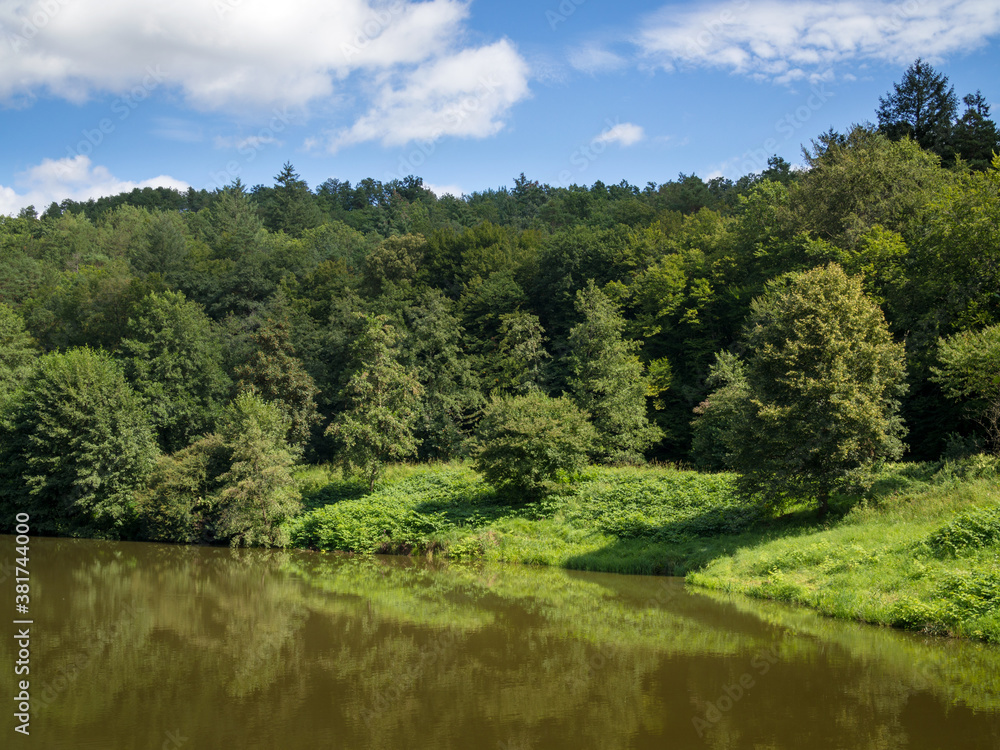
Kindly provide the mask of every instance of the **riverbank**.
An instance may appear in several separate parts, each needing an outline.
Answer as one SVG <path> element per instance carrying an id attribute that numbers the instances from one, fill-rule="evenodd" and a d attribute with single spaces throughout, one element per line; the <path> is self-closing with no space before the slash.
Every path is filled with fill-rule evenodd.
<path id="1" fill-rule="evenodd" d="M 953 464 L 897 464 L 886 468 L 866 497 L 838 497 L 828 518 L 819 519 L 811 507 L 793 508 L 778 519 L 746 506 L 734 496 L 731 474 L 703 474 L 666 467 L 590 469 L 582 480 L 543 501 L 517 504 L 496 494 L 465 464 L 393 466 L 371 495 L 358 483 L 341 479 L 325 467 L 312 467 L 298 476 L 308 509 L 288 526 L 295 546 L 324 550 L 434 555 L 454 559 L 477 559 L 620 573 L 686 575 L 690 585 L 807 605 L 831 616 L 1000 643 L 1000 488 L 994 459 L 975 458 Z"/>

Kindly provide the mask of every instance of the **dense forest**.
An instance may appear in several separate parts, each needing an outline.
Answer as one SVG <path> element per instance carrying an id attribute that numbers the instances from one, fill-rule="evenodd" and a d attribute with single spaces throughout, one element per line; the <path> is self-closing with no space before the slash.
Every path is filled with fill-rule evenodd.
<path id="1" fill-rule="evenodd" d="M 712 471 L 728 467 L 725 446 L 694 424 L 732 393 L 745 356 L 757 340 L 748 328 L 755 302 L 791 275 L 834 267 L 881 311 L 890 341 L 904 353 L 897 433 L 913 458 L 1000 446 L 997 354 L 1000 334 L 1000 137 L 981 94 L 968 95 L 961 112 L 947 78 L 919 60 L 879 103 L 876 123 L 828 131 L 804 149 L 801 170 L 774 156 L 764 171 L 733 180 L 682 174 L 663 184 L 552 187 L 519 175 L 509 187 L 438 198 L 416 176 L 390 182 L 329 180 L 312 190 L 287 163 L 272 186 L 233 184 L 216 192 L 148 189 L 81 203 L 70 201 L 0 219 L 0 477 L 5 525 L 16 510 L 31 511 L 34 529 L 48 533 L 273 543 L 271 529 L 248 518 L 280 519 L 295 511 L 291 472 L 301 462 L 334 462 L 363 471 L 370 486 L 387 461 L 463 459 L 473 450 L 476 427 L 496 421 L 498 398 L 524 397 L 526 419 L 568 424 L 583 413 L 589 460 L 608 463 L 677 462 Z"/>

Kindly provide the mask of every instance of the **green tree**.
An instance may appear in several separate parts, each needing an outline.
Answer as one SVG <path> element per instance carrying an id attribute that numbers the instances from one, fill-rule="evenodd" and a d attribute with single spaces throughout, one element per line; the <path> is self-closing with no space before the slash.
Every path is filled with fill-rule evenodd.
<path id="1" fill-rule="evenodd" d="M 297 238 L 305 231 L 319 226 L 323 220 L 323 214 L 305 181 L 301 180 L 291 164 L 286 161 L 281 171 L 276 177 L 276 183 L 263 209 L 265 225 L 272 231 L 282 231 Z"/>
<path id="2" fill-rule="evenodd" d="M 877 111 L 880 130 L 895 141 L 907 137 L 913 138 L 922 148 L 932 151 L 943 157 L 948 155 L 952 124 L 956 116 L 957 102 L 953 87 L 948 85 L 948 78 L 918 58 L 905 72 L 901 81 L 893 85 L 893 91 L 879 99 L 880 105 Z"/>
<path id="3" fill-rule="evenodd" d="M 596 432 L 584 413 L 567 397 L 551 398 L 537 390 L 523 395 L 496 397 L 489 403 L 477 428 L 477 443 L 473 465 L 489 484 L 505 492 L 534 498 L 554 488 L 557 482 L 583 470 L 587 465 L 587 457 L 596 439 Z"/>
<path id="4" fill-rule="evenodd" d="M 816 499 L 825 514 L 831 492 L 865 480 L 863 471 L 879 459 L 900 457 L 904 427 L 898 413 L 899 401 L 906 388 L 903 346 L 892 341 L 881 310 L 863 294 L 860 279 L 848 277 L 838 265 L 831 265 L 788 275 L 769 284 L 766 293 L 753 302 L 745 336 L 748 353 L 746 375 L 750 395 L 747 419 L 743 420 L 732 448 L 732 465 L 740 474 L 739 486 L 746 496 L 758 495 L 772 504 L 799 497 Z"/>
<path id="5" fill-rule="evenodd" d="M 126 375 L 137 392 L 143 397 L 152 416 L 161 447 L 170 454 L 189 444 L 194 437 L 212 430 L 217 411 L 229 388 L 230 382 L 222 367 L 222 348 L 209 318 L 198 303 L 186 299 L 182 293 L 167 291 L 149 295 L 137 305 L 122 342 Z"/>
<path id="6" fill-rule="evenodd" d="M 525 393 L 536 390 L 542 390 L 545 379 L 544 374 L 544 365 L 551 356 L 545 349 L 544 343 L 547 339 L 538 317 L 526 311 L 518 310 L 500 316 L 500 338 L 496 358 L 498 369 L 496 380 L 496 390 L 517 393 Z"/>
<path id="7" fill-rule="evenodd" d="M 637 354 L 639 343 L 625 340 L 622 335 L 625 322 L 616 305 L 592 281 L 577 294 L 576 310 L 583 320 L 570 330 L 569 341 L 570 393 L 579 407 L 590 415 L 599 435 L 595 453 L 604 462 L 641 462 L 645 451 L 661 436 L 660 430 L 647 421 L 646 400 L 650 387 Z"/>
<path id="8" fill-rule="evenodd" d="M 962 331 L 939 341 L 938 356 L 940 366 L 932 368 L 932 381 L 939 384 L 947 397 L 957 400 L 967 400 L 967 412 L 986 432 L 991 449 L 996 453 L 1000 453 L 1000 325 L 994 325 L 977 331 Z"/>
<path id="9" fill-rule="evenodd" d="M 744 364 L 736 355 L 729 352 L 718 352 L 706 383 L 713 390 L 707 398 L 694 409 L 695 417 L 692 423 L 693 436 L 691 454 L 697 469 L 709 471 L 718 471 L 731 468 L 731 455 L 738 447 L 738 441 L 747 421 L 750 393 Z"/>
<path id="10" fill-rule="evenodd" d="M 220 435 L 213 433 L 172 454 L 161 454 L 149 475 L 146 484 L 136 493 L 136 507 L 140 537 L 151 541 L 191 543 L 211 543 L 216 541 L 220 478 L 229 468 L 231 453 Z"/>
<path id="11" fill-rule="evenodd" d="M 990 167 L 995 153 L 1000 152 L 1000 133 L 995 122 L 990 117 L 990 107 L 982 93 L 978 91 L 974 94 L 967 95 L 962 99 L 967 108 L 954 127 L 953 143 L 956 153 L 974 170 L 984 170 Z"/>
<path id="12" fill-rule="evenodd" d="M 25 328 L 24 322 L 19 315 L 6 304 L 0 303 L 0 412 L 2 412 L 4 403 L 28 377 L 38 355 L 37 345 Z"/>
<path id="13" fill-rule="evenodd" d="M 270 319 L 252 335 L 251 340 L 253 347 L 248 359 L 235 372 L 239 389 L 250 390 L 277 406 L 289 419 L 289 431 L 287 437 L 291 444 L 302 447 L 309 441 L 312 429 L 320 420 L 315 400 L 318 390 L 312 378 L 295 355 L 295 349 L 292 343 L 290 325 L 285 319 Z"/>
<path id="14" fill-rule="evenodd" d="M 267 402 L 255 394 L 241 393 L 227 408 L 221 420 L 219 433 L 231 456 L 228 470 L 217 478 L 221 486 L 218 496 L 218 537 L 228 539 L 232 546 L 285 546 L 288 540 L 281 523 L 301 509 L 300 497 L 292 473 L 298 452 L 285 440 L 289 430 L 289 419 L 278 406 Z"/>
<path id="15" fill-rule="evenodd" d="M 417 379 L 400 364 L 396 347 L 398 335 L 384 316 L 362 316 L 363 329 L 351 348 L 356 365 L 345 391 L 346 409 L 336 416 L 326 431 L 340 442 L 338 459 L 346 474 L 358 469 L 364 473 L 371 491 L 386 464 L 415 454 L 419 446 L 414 433 L 422 389 Z"/>
<path id="16" fill-rule="evenodd" d="M 133 493 L 143 483 L 157 453 L 150 418 L 137 394 L 130 388 L 118 364 L 106 354 L 83 348 L 42 356 L 18 398 L 0 445 L 6 511 L 14 508 L 31 514 L 33 528 L 44 533 L 116 537 L 125 534 L 133 518 Z"/>
<path id="17" fill-rule="evenodd" d="M 463 345 L 463 330 L 453 311 L 454 304 L 437 289 L 428 289 L 421 293 L 414 304 L 405 310 L 408 332 L 400 355 L 401 363 L 409 369 L 421 386 L 416 432 L 422 457 L 448 459 L 465 452 L 471 422 L 484 402 Z"/>

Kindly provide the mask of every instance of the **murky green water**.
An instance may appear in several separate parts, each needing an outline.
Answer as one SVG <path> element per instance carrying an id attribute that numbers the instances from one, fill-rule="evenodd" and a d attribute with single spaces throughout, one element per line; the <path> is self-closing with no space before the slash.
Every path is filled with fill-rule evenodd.
<path id="1" fill-rule="evenodd" d="M 297 552 L 271 552 L 35 539 L 31 542 L 31 736 L 16 735 L 8 709 L 0 746 L 56 749 L 263 748 L 477 748 L 503 750 L 650 748 L 831 749 L 1000 748 L 1000 649 L 916 636 L 819 618 L 803 611 L 687 591 L 676 579 L 599 575 L 517 567 L 442 566 L 398 558 L 344 558 Z M 12 618 L 0 643 L 5 692 L 14 696 Z M 14 538 L 0 536 L 0 562 L 13 558 Z M 8 575 L 1 588 L 13 612 L 13 579 Z"/>

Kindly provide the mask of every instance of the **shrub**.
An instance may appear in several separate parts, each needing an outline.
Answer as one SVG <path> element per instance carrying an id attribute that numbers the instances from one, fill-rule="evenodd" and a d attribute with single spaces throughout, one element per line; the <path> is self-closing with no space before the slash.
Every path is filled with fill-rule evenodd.
<path id="1" fill-rule="evenodd" d="M 488 405 L 477 430 L 477 445 L 473 467 L 495 488 L 533 498 L 552 489 L 558 480 L 565 479 L 587 467 L 587 455 L 596 439 L 596 431 L 581 411 L 567 397 L 551 398 L 537 391 L 520 396 L 497 398 Z"/>

